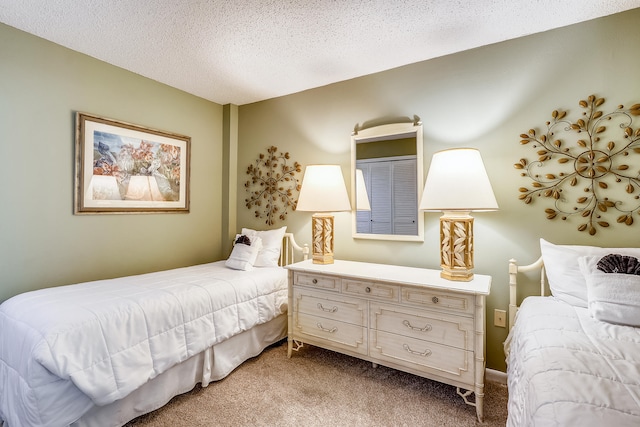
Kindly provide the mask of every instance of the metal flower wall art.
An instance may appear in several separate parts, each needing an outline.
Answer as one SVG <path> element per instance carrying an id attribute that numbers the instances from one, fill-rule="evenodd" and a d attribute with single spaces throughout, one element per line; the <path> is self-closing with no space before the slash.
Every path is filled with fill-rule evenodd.
<path id="1" fill-rule="evenodd" d="M 580 100 L 579 105 L 583 110 L 581 116 L 574 121 L 569 119 L 566 111 L 554 110 L 551 114 L 551 120 L 546 123 L 546 131 L 540 133 L 533 128 L 521 136 L 521 144 L 527 145 L 535 150 L 537 157 L 533 162 L 523 158 L 513 166 L 532 183 L 528 186 L 519 188 L 520 194 L 519 199 L 529 205 L 537 198 L 541 198 L 550 206 L 544 210 L 549 221 L 559 218 L 566 221 L 570 216 L 579 217 L 578 230 L 594 235 L 601 229 L 609 227 L 615 218 L 615 222 L 629 226 L 633 224 L 635 215 L 640 215 L 640 128 L 634 128 L 634 117 L 640 115 L 640 103 L 629 108 L 619 105 L 615 111 L 605 112 L 602 107 L 606 100 L 592 95 L 585 100 Z"/>
<path id="2" fill-rule="evenodd" d="M 279 153 L 277 147 L 272 146 L 267 149 L 267 154 L 260 154 L 254 164 L 249 165 L 246 172 L 251 178 L 245 182 L 245 189 L 250 193 L 249 198 L 245 199 L 246 207 L 250 209 L 255 208 L 255 218 L 265 218 L 266 225 L 274 225 L 278 219 L 285 220 L 289 210 L 294 209 L 297 202 L 297 198 L 301 185 L 296 175 L 301 172 L 301 166 L 297 161 L 289 165 L 290 157 L 289 152 Z"/>

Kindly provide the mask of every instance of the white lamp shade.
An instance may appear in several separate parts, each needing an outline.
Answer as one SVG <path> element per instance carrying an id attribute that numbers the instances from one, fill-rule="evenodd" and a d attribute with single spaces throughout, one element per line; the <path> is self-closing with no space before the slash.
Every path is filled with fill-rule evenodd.
<path id="1" fill-rule="evenodd" d="M 85 196 L 88 200 L 121 200 L 121 196 L 119 190 L 116 178 L 115 176 L 99 175 L 93 175 L 91 178 L 90 183 Z"/>
<path id="2" fill-rule="evenodd" d="M 137 176 L 131 176 L 125 197 L 126 200 L 149 201 L 163 201 L 164 199 L 160 191 L 155 177 L 151 176 Z"/>
<path id="3" fill-rule="evenodd" d="M 361 211 L 370 211 L 371 209 L 368 195 L 362 169 L 356 169 L 356 210 Z"/>
<path id="4" fill-rule="evenodd" d="M 430 165 L 419 208 L 422 211 L 484 211 L 497 210 L 498 206 L 480 154 L 478 150 L 469 148 L 460 148 L 441 151 L 434 154 Z"/>
<path id="5" fill-rule="evenodd" d="M 341 169 L 339 165 L 310 165 L 306 167 L 297 204 L 296 211 L 324 212 L 350 211 L 351 207 L 344 180 Z"/>

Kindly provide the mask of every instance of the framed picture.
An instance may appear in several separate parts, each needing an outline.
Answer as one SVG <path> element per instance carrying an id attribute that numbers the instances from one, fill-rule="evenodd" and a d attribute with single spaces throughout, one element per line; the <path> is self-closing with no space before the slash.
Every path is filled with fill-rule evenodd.
<path id="1" fill-rule="evenodd" d="M 76 136 L 75 193 L 74 214 L 165 213 L 189 213 L 190 137 L 147 128 L 119 121 L 77 112 L 76 117 Z"/>

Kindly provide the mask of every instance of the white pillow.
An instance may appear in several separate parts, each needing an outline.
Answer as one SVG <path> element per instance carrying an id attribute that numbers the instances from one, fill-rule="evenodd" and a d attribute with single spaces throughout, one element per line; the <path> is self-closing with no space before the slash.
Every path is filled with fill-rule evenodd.
<path id="1" fill-rule="evenodd" d="M 579 258 L 579 264 L 586 281 L 588 294 L 588 307 L 591 316 L 600 321 L 637 327 L 640 326 L 640 276 L 631 274 L 617 273 L 606 273 L 597 269 L 597 263 L 603 257 L 599 256 L 585 256 Z"/>
<path id="2" fill-rule="evenodd" d="M 262 241 L 262 247 L 254 264 L 257 267 L 277 267 L 282 244 L 282 240 L 286 231 L 286 226 L 273 230 L 267 230 L 259 231 L 247 228 L 243 228 L 241 233 L 250 237 L 255 236 L 259 237 Z"/>
<path id="3" fill-rule="evenodd" d="M 257 257 L 262 245 L 261 239 L 256 236 L 250 236 L 251 245 L 247 245 L 243 243 L 236 243 L 229 257 L 225 263 L 226 266 L 233 269 L 248 271 L 253 269 Z M 235 242 L 241 235 L 236 235 Z"/>
<path id="4" fill-rule="evenodd" d="M 636 257 L 640 257 L 640 248 L 604 248 L 592 246 L 566 245 L 555 245 L 540 238 L 541 251 L 550 289 L 553 296 L 573 306 L 587 307 L 588 300 L 585 279 L 578 264 L 578 258 L 583 256 L 596 255 L 603 256 L 612 253 L 617 253 Z"/>

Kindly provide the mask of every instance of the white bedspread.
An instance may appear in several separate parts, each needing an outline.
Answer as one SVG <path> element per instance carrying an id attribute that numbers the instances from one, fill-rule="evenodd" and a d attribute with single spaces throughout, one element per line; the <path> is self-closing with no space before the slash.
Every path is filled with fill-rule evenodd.
<path id="1" fill-rule="evenodd" d="M 509 399 L 507 427 L 540 426 L 640 426 L 640 329 L 627 326 L 620 326 L 598 321 L 590 317 L 587 309 L 576 307 L 550 297 L 528 297 L 523 302 L 517 314 L 515 325 L 510 334 L 505 347 L 507 351 Z"/>
<path id="2" fill-rule="evenodd" d="M 286 311 L 287 295 L 287 273 L 283 268 L 261 268 L 246 272 L 227 269 L 222 262 L 208 264 L 148 274 L 40 290 L 19 295 L 0 304 L 0 419 L 5 419 L 10 426 L 39 425 L 62 426 L 74 421 L 93 404 L 105 405 L 123 397 L 169 368 L 228 338 L 272 319 Z"/>

